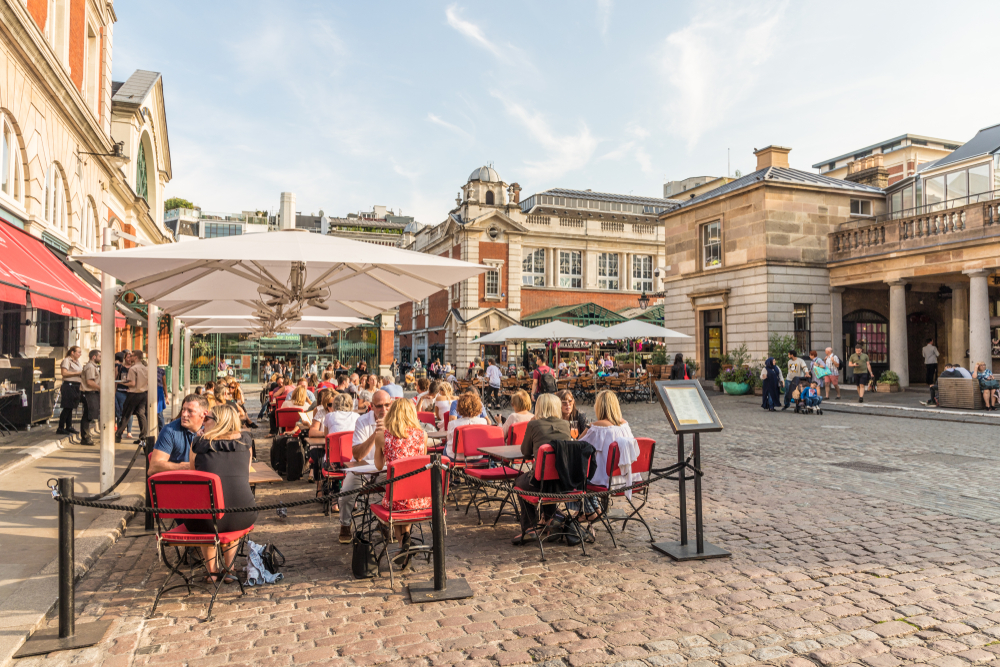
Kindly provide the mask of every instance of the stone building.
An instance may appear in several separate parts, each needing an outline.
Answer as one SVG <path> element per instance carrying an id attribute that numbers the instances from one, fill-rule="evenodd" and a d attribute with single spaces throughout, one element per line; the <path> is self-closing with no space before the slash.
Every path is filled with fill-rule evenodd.
<path id="1" fill-rule="evenodd" d="M 678 204 L 666 199 L 611 194 L 582 190 L 549 189 L 522 200 L 518 183 L 507 184 L 491 166 L 474 170 L 460 191 L 455 206 L 442 223 L 419 230 L 407 248 L 487 265 L 491 269 L 479 277 L 442 291 L 421 302 L 401 305 L 399 319 L 401 361 L 440 358 L 463 366 L 481 353 L 475 339 L 486 333 L 531 319 L 532 315 L 558 307 L 577 306 L 595 318 L 612 317 L 619 321 L 616 311 L 635 306 L 641 293 L 659 291 L 660 285 L 653 272 L 664 261 L 664 232 L 656 216 Z"/>
<path id="2" fill-rule="evenodd" d="M 916 173 L 922 165 L 944 157 L 960 146 L 961 142 L 953 141 L 913 134 L 905 134 L 821 161 L 811 166 L 821 174 L 833 178 L 850 180 L 880 187 L 885 187 Z"/>

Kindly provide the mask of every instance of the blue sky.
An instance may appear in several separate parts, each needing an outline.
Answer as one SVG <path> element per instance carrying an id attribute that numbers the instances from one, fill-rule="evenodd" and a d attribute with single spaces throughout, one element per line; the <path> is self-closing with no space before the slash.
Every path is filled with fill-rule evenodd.
<path id="1" fill-rule="evenodd" d="M 564 2 L 260 2 L 117 2 L 113 59 L 114 79 L 122 80 L 138 67 L 163 73 L 173 173 L 166 195 L 189 198 L 207 211 L 276 210 L 281 191 L 294 191 L 300 211 L 341 215 L 383 204 L 430 224 L 442 221 L 471 170 L 490 161 L 507 182 L 519 182 L 525 196 L 554 186 L 661 197 L 663 181 L 698 175 L 726 175 L 729 150 L 732 170 L 753 171 L 752 149 L 774 143 L 792 147 L 791 166 L 809 170 L 813 163 L 907 132 L 965 142 L 979 128 L 1000 122 L 1000 93 L 995 85 L 993 45 L 1000 18 L 999 2 L 754 1 L 650 2 L 604 0 Z"/>

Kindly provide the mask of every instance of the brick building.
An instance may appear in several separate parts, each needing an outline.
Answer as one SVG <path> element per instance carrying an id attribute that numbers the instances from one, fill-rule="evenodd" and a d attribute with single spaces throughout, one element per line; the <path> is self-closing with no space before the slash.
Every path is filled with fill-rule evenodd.
<path id="1" fill-rule="evenodd" d="M 417 231 L 408 249 L 484 264 L 491 268 L 483 275 L 440 292 L 423 301 L 402 305 L 399 314 L 400 349 L 401 361 L 441 359 L 463 366 L 480 354 L 476 337 L 528 319 L 534 314 L 560 306 L 596 304 L 589 312 L 616 311 L 636 306 L 639 294 L 661 289 L 653 271 L 664 261 L 664 232 L 656 216 L 678 205 L 672 200 L 563 189 L 548 190 L 521 200 L 518 183 L 506 184 L 493 167 L 476 168 L 462 188 L 455 205 L 443 222 Z"/>

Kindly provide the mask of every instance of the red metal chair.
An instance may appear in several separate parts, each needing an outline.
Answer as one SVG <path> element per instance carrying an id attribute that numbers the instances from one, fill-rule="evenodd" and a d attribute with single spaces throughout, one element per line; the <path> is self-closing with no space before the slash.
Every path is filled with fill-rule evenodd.
<path id="1" fill-rule="evenodd" d="M 278 428 L 284 430 L 285 435 L 290 435 L 298 432 L 298 422 L 303 411 L 300 407 L 282 407 L 277 409 L 276 416 Z"/>
<path id="2" fill-rule="evenodd" d="M 159 472 L 148 478 L 151 507 L 158 508 L 207 510 L 198 514 L 161 513 L 156 515 L 156 527 L 157 543 L 162 561 L 171 571 L 158 589 L 150 615 L 154 613 L 163 593 L 179 588 L 187 588 L 190 595 L 192 586 L 212 593 L 212 597 L 208 609 L 206 620 L 211 620 L 215 599 L 227 576 L 235 578 L 240 588 L 241 596 L 245 592 L 241 581 L 232 568 L 226 565 L 221 545 L 237 542 L 236 551 L 241 551 L 247 535 L 253 530 L 254 526 L 238 531 L 219 533 L 216 522 L 225 515 L 217 510 L 225 508 L 222 486 L 218 475 L 199 471 L 178 471 Z M 178 570 L 185 560 L 178 549 L 182 547 L 215 545 L 218 569 L 214 590 L 195 582 L 193 577 L 195 569 L 202 568 L 208 573 L 207 563 L 200 561 L 185 575 Z M 214 531 L 210 533 L 190 533 L 182 523 L 168 530 L 164 520 L 207 519 L 212 521 Z M 174 547 L 176 560 L 172 565 L 167 555 L 167 547 Z M 167 586 L 175 574 L 184 580 L 183 584 Z"/>
<path id="3" fill-rule="evenodd" d="M 529 422 L 525 421 L 526 422 L 519 422 L 511 425 L 508 430 L 506 444 L 509 446 L 519 446 L 523 441 L 525 432 Z"/>
<path id="4" fill-rule="evenodd" d="M 442 430 L 447 432 L 448 427 L 451 417 L 450 412 L 446 412 L 443 417 L 442 424 Z"/>
<path id="5" fill-rule="evenodd" d="M 390 505 L 388 509 L 380 502 L 370 503 L 370 511 L 379 522 L 387 527 L 390 540 L 394 538 L 393 527 L 399 524 L 412 525 L 432 520 L 432 508 L 412 510 L 396 510 L 390 509 L 396 501 L 427 498 L 431 498 L 431 470 L 428 469 L 421 473 L 397 482 L 393 479 L 418 469 L 427 467 L 430 462 L 430 456 L 413 456 L 387 463 L 386 470 L 385 497 Z M 422 544 L 410 545 L 409 549 L 397 549 L 394 553 L 390 553 L 390 541 L 385 541 L 377 560 L 386 559 L 390 574 L 390 587 L 394 589 L 392 562 L 420 553 L 430 553 L 432 546 Z M 442 469 L 443 496 L 448 494 L 449 475 Z M 449 459 L 443 456 L 441 460 L 444 465 L 450 465 Z M 442 509 L 446 516 L 447 509 L 446 504 Z"/>
<path id="6" fill-rule="evenodd" d="M 433 412 L 421 411 L 417 413 L 418 419 L 421 423 L 426 423 L 436 427 L 436 422 L 437 422 L 435 414 Z"/>
<path id="7" fill-rule="evenodd" d="M 470 425 L 456 428 L 455 451 L 456 460 L 467 460 L 469 455 L 478 455 L 479 449 L 485 447 L 504 447 L 504 436 L 501 428 L 497 426 L 479 425 Z M 519 474 L 518 470 L 505 466 L 493 468 L 485 467 L 467 467 L 465 471 L 468 476 L 482 481 L 512 484 Z M 495 525 L 506 504 L 510 502 L 515 508 L 515 515 L 519 517 L 519 510 L 511 497 L 513 493 L 509 491 L 503 496 L 484 490 L 484 497 L 478 498 L 479 489 L 473 485 L 470 489 L 470 498 L 466 508 L 466 515 L 471 506 L 475 505 L 479 524 L 482 524 L 480 507 L 483 503 L 500 502 L 500 511 L 493 525 Z"/>
<path id="8" fill-rule="evenodd" d="M 636 506 L 631 499 L 625 496 L 625 492 L 618 492 L 613 495 L 617 497 L 624 497 L 632 511 L 627 516 L 607 516 L 608 522 L 622 521 L 622 533 L 631 519 L 637 521 L 645 527 L 650 538 L 650 542 L 654 542 L 651 529 L 640 513 L 641 509 L 645 506 L 648 499 L 649 485 L 645 481 L 631 491 L 633 496 L 642 495 L 642 501 Z M 655 440 L 648 438 L 637 438 L 639 453 L 637 460 L 631 465 L 631 472 L 643 474 L 648 479 L 655 453 Z"/>
<path id="9" fill-rule="evenodd" d="M 608 447 L 605 462 L 605 470 L 610 482 L 612 477 L 621 475 L 620 467 L 620 445 L 616 442 L 612 442 Z M 606 496 L 601 499 L 601 504 L 600 521 L 604 526 L 612 540 L 614 548 L 618 547 L 614 536 L 613 531 L 608 519 L 610 504 L 610 497 Z M 587 483 L 587 492 L 604 492 L 610 488 L 606 485 L 600 485 Z"/>
<path id="10" fill-rule="evenodd" d="M 326 465 L 321 468 L 321 473 L 324 481 L 322 494 L 327 495 L 334 493 L 334 481 L 343 479 L 346 474 L 345 465 L 353 459 L 353 430 L 328 434 L 326 438 L 325 453 Z M 324 504 L 324 515 L 329 516 L 333 500 Z"/>
<path id="11" fill-rule="evenodd" d="M 562 494 L 558 486 L 560 478 L 555 463 L 556 459 L 554 449 L 549 443 L 539 447 L 535 460 L 534 473 L 534 480 L 540 487 L 537 495 L 521 495 L 520 499 L 527 503 L 535 505 L 539 519 L 542 515 L 542 508 L 546 505 L 556 505 L 567 502 L 566 500 L 546 499 L 545 492 Z M 583 530 L 571 512 L 566 511 L 562 534 L 570 534 L 571 529 L 578 537 L 585 556 L 586 550 Z M 546 561 L 542 537 L 542 531 L 535 530 L 535 535 L 541 554 L 541 560 Z M 578 491 L 569 495 L 584 495 Z M 547 537 L 553 533 L 547 533 Z"/>

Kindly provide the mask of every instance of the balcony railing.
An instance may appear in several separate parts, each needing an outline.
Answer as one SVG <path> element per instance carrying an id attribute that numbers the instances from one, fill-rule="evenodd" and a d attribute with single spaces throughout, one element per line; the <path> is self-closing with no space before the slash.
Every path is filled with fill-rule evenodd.
<path id="1" fill-rule="evenodd" d="M 837 231 L 830 234 L 829 256 L 832 261 L 858 258 L 891 252 L 919 249 L 943 244 L 990 237 L 1000 237 L 1000 191 L 993 193 L 984 193 L 910 209 L 910 215 L 897 217 L 893 214 L 843 223 Z"/>
<path id="2" fill-rule="evenodd" d="M 177 208 L 165 212 L 164 217 L 165 220 L 171 220 L 181 218 L 191 218 L 211 221 L 230 222 L 243 222 L 249 224 L 257 224 L 264 225 L 268 224 L 268 220 L 266 216 L 257 216 L 238 213 L 209 212 L 198 209 Z"/>

